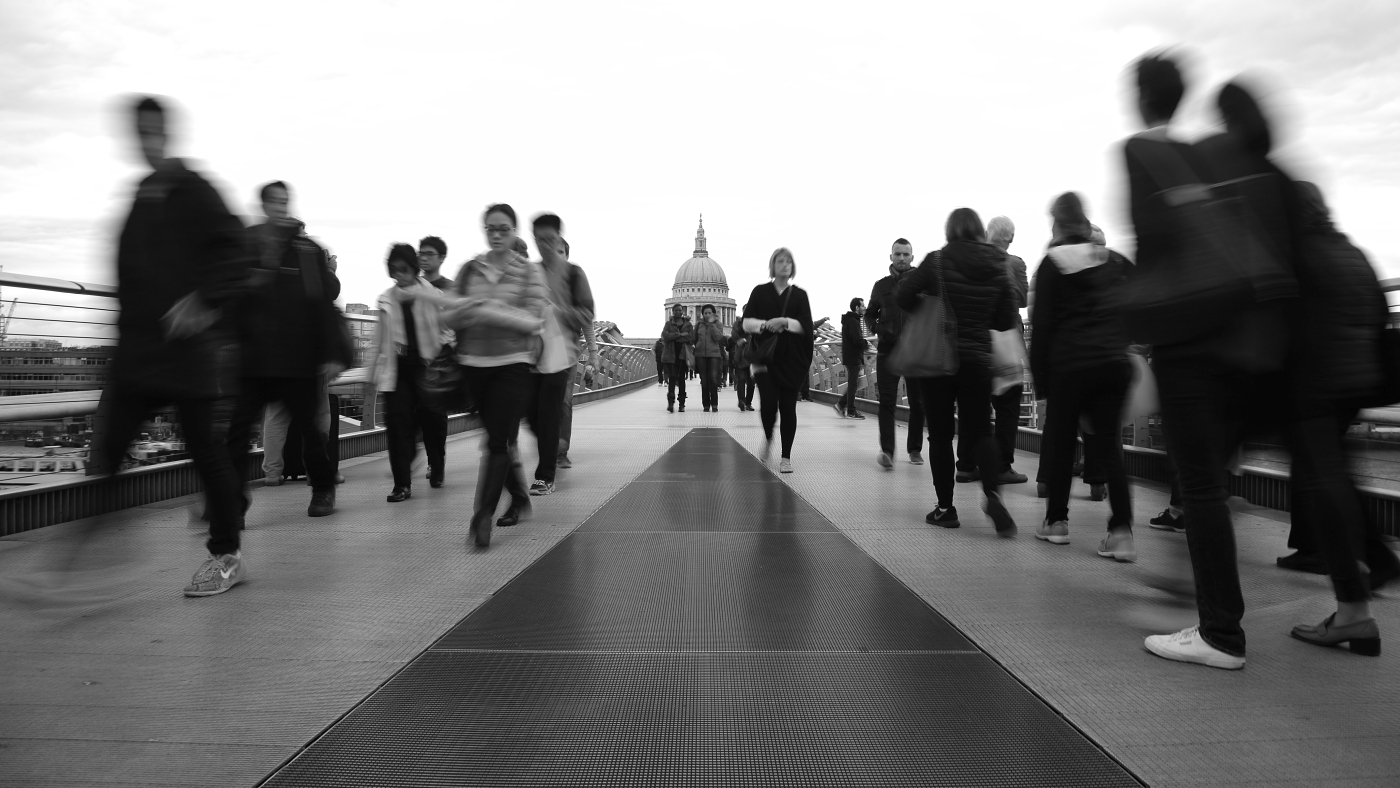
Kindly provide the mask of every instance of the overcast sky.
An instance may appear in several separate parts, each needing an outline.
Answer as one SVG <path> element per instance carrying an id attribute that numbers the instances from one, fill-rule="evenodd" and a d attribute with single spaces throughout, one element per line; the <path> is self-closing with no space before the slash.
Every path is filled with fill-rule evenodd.
<path id="1" fill-rule="evenodd" d="M 1191 82 L 1178 126 L 1189 137 L 1214 130 L 1213 94 L 1221 82 L 1245 71 L 1259 86 L 1280 132 L 1279 162 L 1325 189 L 1337 220 L 1386 276 L 1400 276 L 1400 239 L 1391 228 L 1400 198 L 1400 3 L 1393 0 L 1143 0 L 952 3 L 691 2 L 245 2 L 235 3 L 0 0 L 0 265 L 7 271 L 113 283 L 114 242 L 142 171 L 125 109 L 133 92 L 160 94 L 176 101 L 174 149 L 213 180 L 234 212 L 253 220 L 257 185 L 279 178 L 293 185 L 293 212 L 339 257 L 346 301 L 368 302 L 389 285 L 383 263 L 389 244 L 437 234 L 449 243 L 448 274 L 484 248 L 480 212 L 489 202 L 510 202 L 522 216 L 555 211 L 594 287 L 599 314 L 633 337 L 658 336 L 676 269 L 691 256 L 697 218 L 703 211 L 711 256 L 724 267 L 736 302 L 765 278 L 768 255 L 778 245 L 792 248 L 816 315 L 836 318 L 886 271 L 890 241 L 905 235 L 919 256 L 942 245 L 943 219 L 956 206 L 1013 218 L 1019 231 L 1011 250 L 1037 266 L 1048 238 L 1048 204 L 1060 191 L 1079 190 L 1113 246 L 1132 252 L 1122 197 L 1121 139 L 1136 130 L 1124 69 L 1145 50 L 1182 46 Z"/>

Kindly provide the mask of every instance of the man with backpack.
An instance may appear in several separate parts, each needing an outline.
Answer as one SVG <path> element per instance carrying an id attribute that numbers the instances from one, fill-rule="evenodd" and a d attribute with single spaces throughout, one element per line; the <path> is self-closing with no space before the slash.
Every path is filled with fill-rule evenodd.
<path id="1" fill-rule="evenodd" d="M 878 462 L 886 470 L 892 469 L 895 440 L 895 413 L 900 377 L 888 369 L 888 357 L 898 340 L 905 316 L 895 300 L 900 283 L 910 274 L 913 255 L 912 243 L 902 237 L 895 240 L 891 247 L 889 273 L 874 284 L 864 317 L 866 328 L 878 336 L 876 368 L 879 403 L 878 415 L 880 450 Z M 909 411 L 907 447 L 911 464 L 923 465 L 922 451 L 924 428 L 924 412 L 916 380 L 906 378 L 905 382 Z"/>

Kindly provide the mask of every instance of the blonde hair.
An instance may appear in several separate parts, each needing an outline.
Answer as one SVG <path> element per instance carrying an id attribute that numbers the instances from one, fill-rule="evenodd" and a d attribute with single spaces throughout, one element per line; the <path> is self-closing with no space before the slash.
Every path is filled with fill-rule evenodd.
<path id="1" fill-rule="evenodd" d="M 795 258 L 791 250 L 786 247 L 779 247 L 771 254 L 768 269 L 770 278 L 776 278 L 775 267 L 776 261 L 780 254 L 786 253 L 792 264 L 792 272 L 789 278 L 795 278 L 796 274 L 796 267 Z"/>

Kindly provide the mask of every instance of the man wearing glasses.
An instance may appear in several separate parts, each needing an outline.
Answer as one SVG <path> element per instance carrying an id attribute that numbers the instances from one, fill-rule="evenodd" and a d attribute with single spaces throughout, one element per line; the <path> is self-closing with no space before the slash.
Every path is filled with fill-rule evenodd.
<path id="1" fill-rule="evenodd" d="M 447 245 L 441 238 L 434 236 L 427 236 L 420 240 L 417 256 L 418 264 L 424 278 L 435 287 L 444 292 L 452 292 L 454 288 L 452 280 L 442 275 L 441 271 L 447 252 Z"/>
<path id="2" fill-rule="evenodd" d="M 432 488 L 441 488 L 444 482 L 445 448 L 447 429 L 448 408 L 423 407 L 418 410 L 417 416 L 422 433 L 425 454 L 428 462 L 428 480 Z M 424 279 L 444 293 L 452 293 L 456 290 L 453 281 L 441 275 L 441 268 L 447 253 L 447 245 L 440 237 L 428 236 L 420 240 L 417 256 L 418 265 Z M 468 393 L 465 411 L 472 411 Z M 456 351 L 451 351 L 453 359 Z"/>

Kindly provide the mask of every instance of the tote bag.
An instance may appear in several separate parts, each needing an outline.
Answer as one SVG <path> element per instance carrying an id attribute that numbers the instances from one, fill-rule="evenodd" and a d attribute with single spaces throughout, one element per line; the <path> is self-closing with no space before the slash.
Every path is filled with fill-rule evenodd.
<path id="1" fill-rule="evenodd" d="M 543 374 L 551 374 L 559 372 L 569 367 L 568 355 L 566 347 L 567 340 L 553 303 L 546 305 L 543 316 L 544 322 L 540 354 L 535 364 L 536 370 Z"/>
<path id="2" fill-rule="evenodd" d="M 920 304 L 912 311 L 907 313 L 895 347 L 889 354 L 887 365 L 893 375 L 911 378 L 946 377 L 957 373 L 959 366 L 956 322 L 942 294 L 947 292 L 943 281 L 941 255 L 934 261 L 940 296 L 920 296 Z"/>
<path id="3" fill-rule="evenodd" d="M 991 340 L 992 384 L 992 394 L 999 395 L 1024 382 L 1024 370 L 1026 359 L 1026 349 L 1023 336 L 1019 327 L 1002 331 L 993 330 L 989 331 Z"/>

